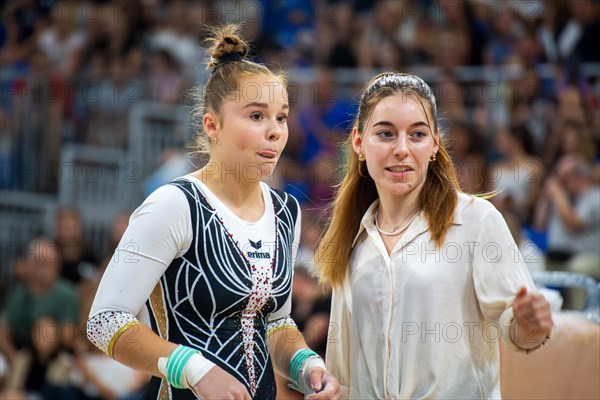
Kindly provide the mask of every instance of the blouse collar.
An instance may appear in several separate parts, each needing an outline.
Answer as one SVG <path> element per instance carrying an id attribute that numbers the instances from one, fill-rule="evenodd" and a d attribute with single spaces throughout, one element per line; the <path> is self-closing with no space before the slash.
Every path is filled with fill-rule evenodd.
<path id="1" fill-rule="evenodd" d="M 369 207 L 363 216 L 357 233 L 351 246 L 354 247 L 358 239 L 364 230 L 370 233 L 377 233 L 377 229 L 374 222 L 375 212 L 379 206 L 380 200 L 376 199 Z M 403 242 L 409 243 L 417 236 L 428 230 L 427 223 L 424 212 L 419 212 L 415 219 L 408 228 L 403 237 Z M 457 203 L 453 217 L 453 225 L 462 225 L 463 222 L 461 212 Z"/>

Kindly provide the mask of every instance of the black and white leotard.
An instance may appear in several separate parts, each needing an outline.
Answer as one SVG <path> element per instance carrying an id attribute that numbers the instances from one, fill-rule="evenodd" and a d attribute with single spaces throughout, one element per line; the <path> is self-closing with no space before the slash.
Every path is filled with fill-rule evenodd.
<path id="1" fill-rule="evenodd" d="M 158 189 L 133 213 L 128 227 L 108 267 L 91 310 L 87 336 L 110 355 L 112 345 L 123 331 L 139 317 L 164 339 L 198 349 L 203 356 L 231 374 L 244 384 L 254 399 L 274 399 L 276 394 L 274 375 L 266 341 L 269 333 L 281 328 L 296 325 L 290 318 L 293 263 L 298 245 L 300 226 L 300 211 L 297 201 L 292 197 L 261 183 L 265 205 L 264 215 L 257 222 L 248 222 L 236 216 L 199 180 L 186 175 Z M 191 391 L 172 388 L 163 380 L 154 376 L 143 399 L 195 399 Z"/>

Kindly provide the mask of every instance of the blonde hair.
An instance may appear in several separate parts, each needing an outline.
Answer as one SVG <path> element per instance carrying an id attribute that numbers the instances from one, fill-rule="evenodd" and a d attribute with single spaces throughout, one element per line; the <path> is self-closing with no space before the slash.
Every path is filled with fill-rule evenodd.
<path id="1" fill-rule="evenodd" d="M 430 163 L 424 185 L 419 198 L 419 207 L 424 213 L 432 239 L 438 247 L 442 245 L 447 229 L 451 226 L 458 197 L 459 187 L 455 169 L 438 132 L 437 110 L 435 97 L 430 87 L 420 78 L 414 75 L 391 72 L 385 72 L 371 79 L 361 97 L 359 108 L 354 127 L 360 133 L 364 132 L 365 125 L 376 105 L 383 99 L 394 94 L 415 95 L 424 110 L 427 119 L 431 114 L 434 137 L 439 147 L 435 161 Z M 368 208 L 378 197 L 375 182 L 359 162 L 357 154 L 352 150 L 352 137 L 347 142 L 348 149 L 347 154 L 346 173 L 340 185 L 333 203 L 331 219 L 316 251 L 316 261 L 322 281 L 330 283 L 335 286 L 339 285 L 344 281 L 352 251 L 352 242 L 358 231 L 362 217 Z"/>
<path id="2" fill-rule="evenodd" d="M 194 142 L 190 145 L 191 151 L 205 154 L 210 152 L 210 140 L 203 130 L 203 116 L 208 112 L 214 112 L 222 123 L 222 104 L 231 96 L 240 92 L 239 84 L 241 79 L 251 76 L 259 75 L 272 76 L 280 82 L 283 87 L 287 92 L 287 80 L 284 74 L 280 72 L 274 72 L 265 65 L 251 61 L 247 57 L 251 47 L 240 35 L 241 26 L 237 24 L 227 24 L 208 28 L 210 33 L 205 42 L 208 48 L 207 69 L 213 70 L 203 87 L 196 88 L 191 96 L 195 104 L 191 112 L 191 116 L 195 129 Z"/>

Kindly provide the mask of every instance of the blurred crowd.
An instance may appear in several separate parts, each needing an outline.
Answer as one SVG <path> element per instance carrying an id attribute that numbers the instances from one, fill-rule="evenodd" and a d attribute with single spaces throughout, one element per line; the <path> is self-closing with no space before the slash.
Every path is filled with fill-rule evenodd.
<path id="1" fill-rule="evenodd" d="M 56 195 L 60 190 L 58 177 L 49 174 L 31 184 L 27 180 L 28 168 L 60 163 L 61 150 L 70 143 L 127 150 L 130 111 L 134 105 L 144 101 L 187 108 L 209 72 L 203 68 L 206 25 L 224 22 L 243 22 L 243 36 L 252 42 L 254 58 L 287 70 L 290 83 L 290 138 L 272 184 L 295 195 L 303 207 L 303 229 L 293 291 L 295 317 L 311 347 L 324 351 L 329 297 L 314 277 L 312 256 L 338 179 L 345 148 L 341 146 L 352 126 L 359 93 L 365 81 L 377 71 L 388 69 L 420 73 L 435 90 L 442 116 L 443 136 L 450 149 L 464 192 L 496 194 L 491 199 L 506 218 L 530 270 L 572 270 L 600 279 L 600 3 L 595 0 L 345 0 L 315 1 L 267 0 L 182 1 L 137 0 L 55 1 L 14 0 L 3 3 L 3 22 L 0 32 L 0 188 Z M 13 263 L 0 266 L 12 285 L 3 285 L 0 368 L 0 398 L 123 399 L 137 396 L 147 377 L 119 365 L 91 347 L 83 334 L 87 312 L 102 273 L 129 220 L 127 211 L 114 216 L 106 248 L 98 248 L 84 236 L 85 215 L 66 203 L 56 211 L 54 229 L 33 240 Z"/>

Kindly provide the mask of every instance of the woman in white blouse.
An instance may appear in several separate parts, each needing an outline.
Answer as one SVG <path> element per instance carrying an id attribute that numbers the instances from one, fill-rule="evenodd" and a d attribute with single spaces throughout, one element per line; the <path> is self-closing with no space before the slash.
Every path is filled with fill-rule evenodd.
<path id="1" fill-rule="evenodd" d="M 317 251 L 321 277 L 334 285 L 331 320 L 326 361 L 329 371 L 340 380 L 345 398 L 356 399 L 457 398 L 500 398 L 498 340 L 516 351 L 528 352 L 542 345 L 550 335 L 552 323 L 549 305 L 536 290 L 501 214 L 486 200 L 461 193 L 450 158 L 441 139 L 437 121 L 436 101 L 431 88 L 418 76 L 396 73 L 383 73 L 373 78 L 363 93 L 351 138 L 346 173 L 334 203 L 332 219 Z"/>

